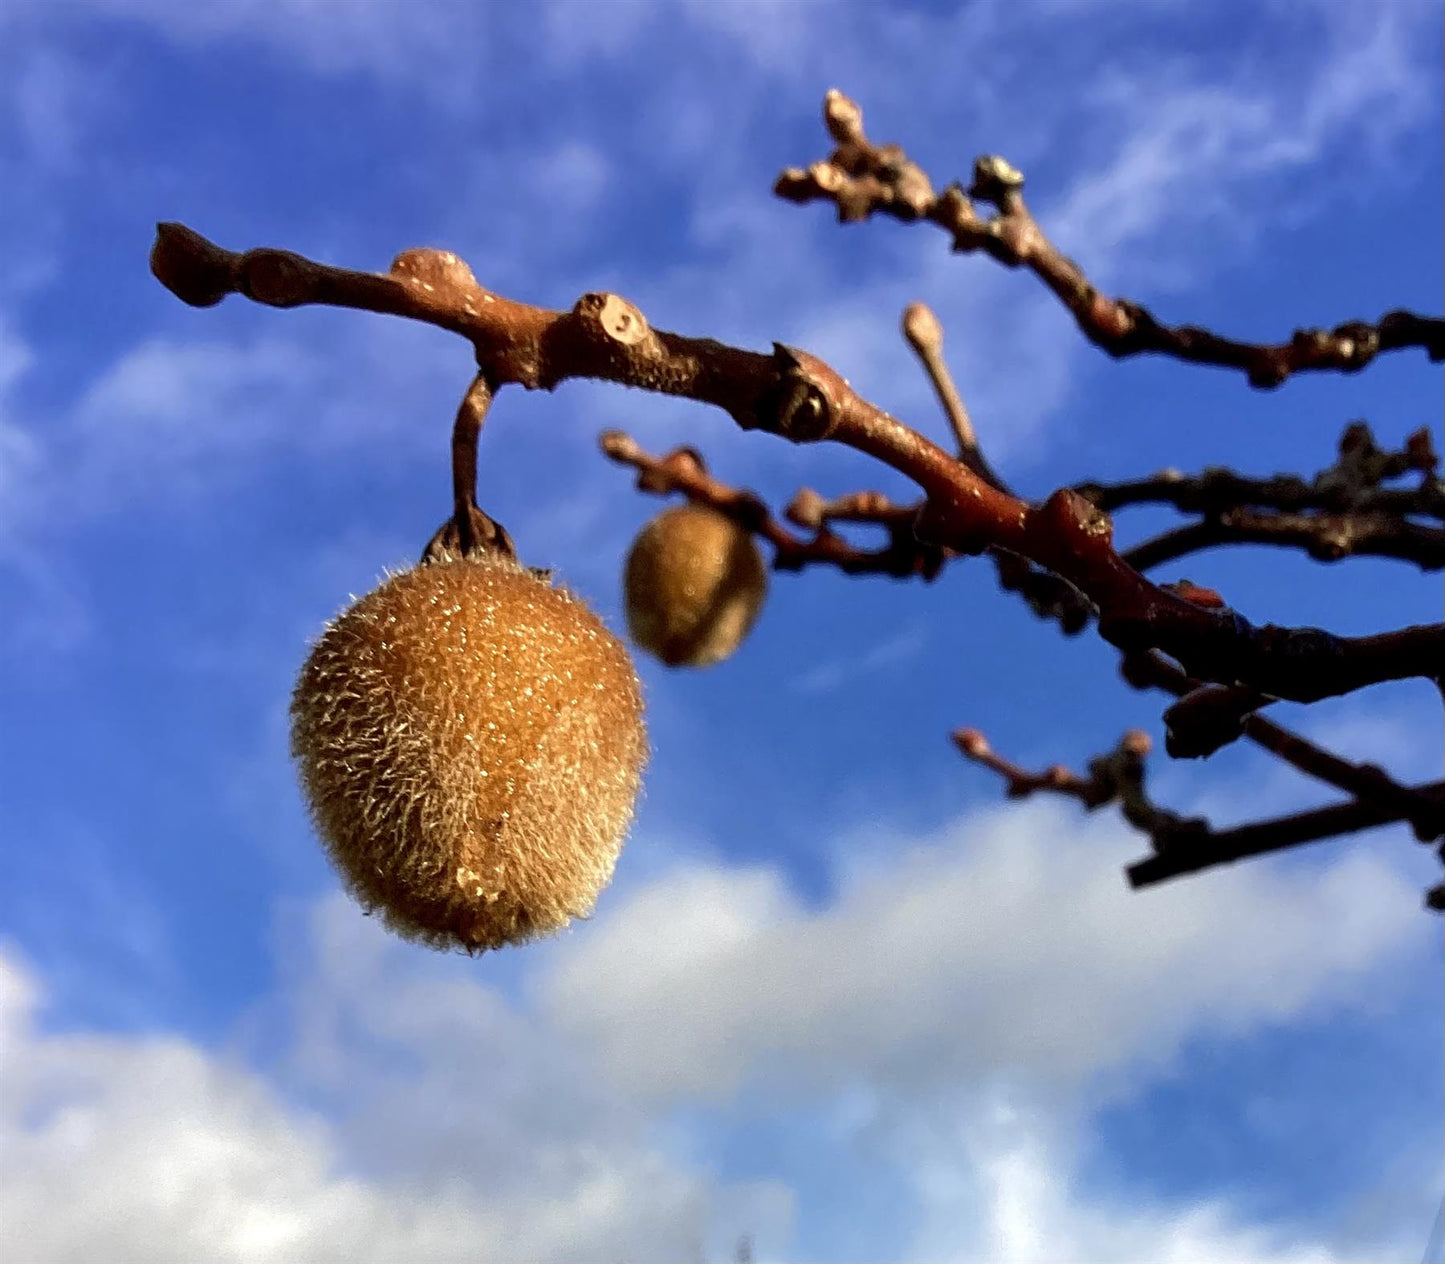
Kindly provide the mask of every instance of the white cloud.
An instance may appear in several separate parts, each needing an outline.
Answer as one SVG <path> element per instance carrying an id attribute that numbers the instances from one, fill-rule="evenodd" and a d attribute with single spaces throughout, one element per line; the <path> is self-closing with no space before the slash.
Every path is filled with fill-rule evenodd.
<path id="1" fill-rule="evenodd" d="M 713 0 L 681 0 L 674 7 L 699 26 L 705 34 L 735 42 L 758 68 L 781 74 L 796 68 L 803 50 L 825 31 L 834 30 L 849 16 L 845 7 L 834 0 L 744 0 L 738 3 L 717 3 Z"/>
<path id="2" fill-rule="evenodd" d="M 922 1206 L 908 1258 L 919 1260 L 988 1261 L 997 1264 L 1025 1264 L 1039 1260 L 1076 1261 L 1106 1260 L 1120 1264 L 1212 1264 L 1224 1260 L 1266 1264 L 1331 1264 L 1389 1258 L 1378 1241 L 1358 1252 L 1307 1239 L 1295 1228 L 1243 1224 L 1236 1211 L 1220 1200 L 1163 1207 L 1120 1196 L 1101 1197 L 1081 1189 L 1072 1175 L 1074 1142 L 1048 1123 L 999 1096 L 959 1118 L 907 1128 L 895 1144 L 908 1144 L 914 1157 L 913 1182 Z M 1410 1250 L 1418 1235 L 1403 1232 L 1389 1238 L 1387 1249 Z"/>
<path id="3" fill-rule="evenodd" d="M 591 56 L 616 57 L 626 52 L 658 12 L 656 0 L 616 0 L 600 5 L 582 0 L 545 0 L 539 7 L 542 23 L 543 41 L 550 55 L 566 65 Z"/>
<path id="4" fill-rule="evenodd" d="M 33 349 L 18 335 L 0 310 L 0 578 L 7 590 L 8 617 L 0 628 L 0 654 L 35 657 L 67 651 L 85 637 L 89 623 L 74 578 L 57 561 L 57 550 L 47 542 L 29 541 L 25 536 L 45 504 L 43 486 L 48 475 L 48 452 L 34 430 L 19 421 L 15 387 L 34 363 Z"/>
<path id="5" fill-rule="evenodd" d="M 596 144 L 570 139 L 525 161 L 522 177 L 530 198 L 540 205 L 556 206 L 571 215 L 584 214 L 591 210 L 615 177 L 611 162 Z"/>
<path id="6" fill-rule="evenodd" d="M 829 908 L 811 913 L 796 900 L 777 871 L 686 867 L 629 898 L 579 935 L 582 948 L 559 965 L 543 993 L 555 1022 L 595 1047 L 605 1067 L 632 1091 L 666 1100 L 699 1092 L 730 1096 L 755 1075 L 779 1084 L 841 1089 L 861 1079 L 917 1087 L 1006 1073 L 1043 1086 L 1080 1086 L 1102 1073 L 1166 1064 L 1193 1034 L 1250 1030 L 1286 1022 L 1348 987 L 1412 941 L 1420 895 L 1383 865 L 1357 853 L 1321 873 L 1288 876 L 1259 864 L 1139 894 L 1128 893 L 1116 866 L 1138 848 L 1111 821 L 1078 822 L 1065 806 L 1039 804 L 959 821 L 922 846 L 899 839 L 887 862 L 856 863 Z"/>
<path id="7" fill-rule="evenodd" d="M 1345 758 L 1386 768 L 1397 778 L 1416 782 L 1439 778 L 1445 757 L 1445 737 L 1439 725 L 1438 702 L 1421 691 L 1411 691 L 1395 699 L 1396 706 L 1369 704 L 1357 696 L 1328 702 L 1305 712 L 1297 725 L 1310 739 Z"/>
<path id="8" fill-rule="evenodd" d="M 285 433 L 287 420 L 295 421 L 295 396 L 316 391 L 319 367 L 297 344 L 273 335 L 244 344 L 154 338 L 135 347 L 106 369 L 87 389 L 74 410 L 75 441 L 88 457 L 86 462 L 98 486 L 136 480 L 142 485 L 125 490 L 157 493 L 157 482 L 171 490 L 201 478 L 210 484 L 239 455 L 257 452 Z"/>
<path id="9" fill-rule="evenodd" d="M 61 1032 L 36 1020 L 43 989 L 11 952 L 0 957 L 0 1222 L 28 1260 L 462 1260 L 717 1258 L 743 1231 L 755 1233 L 761 1258 L 787 1258 L 800 1172 L 756 1153 L 746 1180 L 712 1172 L 706 1113 L 676 1114 L 710 1102 L 757 1115 L 782 1103 L 830 1122 L 795 1138 L 813 1184 L 828 1178 L 830 1148 L 862 1130 L 873 1137 L 870 1161 L 915 1192 L 916 1212 L 899 1212 L 899 1258 L 1325 1261 L 1342 1257 L 1327 1243 L 1289 1247 L 1226 1204 L 1176 1207 L 1127 1197 L 1105 1206 L 1078 1184 L 1079 1144 L 1098 1093 L 1135 1089 L 1192 1038 L 1251 1032 L 1344 1004 L 1397 973 L 1413 939 L 1418 896 L 1381 865 L 1355 856 L 1313 875 L 1252 868 L 1141 896 L 1125 892 L 1109 860 L 1118 827 L 1077 827 L 1055 811 L 1026 809 L 975 817 L 922 844 L 876 835 L 853 846 L 834 898 L 806 912 L 777 872 L 690 862 L 606 901 L 594 924 L 522 956 L 441 959 L 391 939 L 339 896 L 322 901 L 283 942 L 276 993 L 250 1014 L 228 1054 L 174 1036 Z"/>
<path id="10" fill-rule="evenodd" d="M 378 966 L 379 933 L 321 910 L 313 972 L 297 986 L 309 1043 L 334 1018 L 346 1028 L 333 1065 L 308 1043 L 302 1052 L 362 1118 L 334 1123 L 287 1100 L 274 1085 L 232 1058 L 174 1037 L 46 1033 L 35 1020 L 40 987 L 12 956 L 0 956 L 0 1037 L 6 1074 L 0 1086 L 0 1219 L 8 1245 L 34 1264 L 73 1260 L 386 1261 L 678 1260 L 694 1256 L 707 1233 L 707 1177 L 672 1161 L 614 1112 L 610 1117 L 577 1067 L 546 1055 L 546 1043 L 489 988 L 470 982 L 448 984 Z M 784 1233 L 790 1210 L 787 1190 L 766 1182 L 729 1189 L 730 1212 Z M 410 1069 L 386 1077 L 366 1061 L 376 1049 L 409 1060 Z M 351 922 L 338 942 L 327 920 Z M 363 977 L 353 957 L 382 977 Z"/>
<path id="11" fill-rule="evenodd" d="M 378 0 L 340 4 L 319 0 L 221 0 L 200 6 L 157 0 L 19 0 L 13 17 L 92 22 L 98 17 L 141 25 L 182 46 L 208 46 L 224 41 L 245 40 L 323 75 L 363 73 L 422 89 L 438 100 L 464 103 L 473 100 L 509 54 L 567 67 L 589 58 L 608 59 L 636 51 L 639 41 L 682 20 L 707 39 L 722 38 L 742 51 L 754 66 L 776 72 L 786 68 L 801 46 L 836 7 L 830 0 L 746 0 L 742 3 L 700 3 L 696 0 L 608 0 L 601 5 L 580 0 L 549 0 L 539 8 L 540 30 L 526 30 L 503 6 L 479 6 L 460 0 Z"/>
<path id="12" fill-rule="evenodd" d="M 268 327 L 266 332 L 247 338 L 148 337 L 123 352 L 80 389 L 73 401 L 40 417 L 0 428 L 0 488 L 8 477 L 24 483 L 8 513 L 11 534 L 33 543 L 39 535 L 143 504 L 168 509 L 258 473 L 280 453 L 330 459 L 368 445 L 393 459 L 410 459 L 440 441 L 469 378 L 467 345 L 416 323 L 371 319 L 311 322 L 291 334 Z M 6 344 L 0 341 L 0 375 L 5 370 Z"/>

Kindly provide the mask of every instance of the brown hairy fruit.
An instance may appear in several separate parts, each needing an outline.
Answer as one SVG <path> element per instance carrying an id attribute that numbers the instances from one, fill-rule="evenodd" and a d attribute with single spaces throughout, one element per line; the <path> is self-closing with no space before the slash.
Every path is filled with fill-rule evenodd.
<path id="1" fill-rule="evenodd" d="M 590 911 L 611 876 L 630 822 L 648 752 L 640 688 L 630 654 L 582 601 L 506 558 L 441 558 L 391 576 L 339 616 L 323 633 L 302 669 L 292 700 L 292 747 L 317 831 L 353 895 L 401 934 L 439 947 L 494 948 L 557 930 Z"/>
<path id="2" fill-rule="evenodd" d="M 733 655 L 754 624 L 767 593 L 767 570 L 750 533 L 722 514 L 705 506 L 688 504 L 667 509 L 646 525 L 636 539 L 625 563 L 624 582 L 627 623 L 634 642 L 669 666 L 709 666 Z"/>

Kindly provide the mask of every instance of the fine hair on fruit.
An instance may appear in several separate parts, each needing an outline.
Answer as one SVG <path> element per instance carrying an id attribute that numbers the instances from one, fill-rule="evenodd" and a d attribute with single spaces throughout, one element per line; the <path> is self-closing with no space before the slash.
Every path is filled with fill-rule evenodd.
<path id="1" fill-rule="evenodd" d="M 501 554 L 447 555 L 392 575 L 336 618 L 318 639 L 301 672 L 292 699 L 292 749 L 316 830 L 351 893 L 399 933 L 435 946 L 482 950 L 543 936 L 590 912 L 612 875 L 633 812 L 648 751 L 640 687 L 629 652 L 582 600 Z"/>

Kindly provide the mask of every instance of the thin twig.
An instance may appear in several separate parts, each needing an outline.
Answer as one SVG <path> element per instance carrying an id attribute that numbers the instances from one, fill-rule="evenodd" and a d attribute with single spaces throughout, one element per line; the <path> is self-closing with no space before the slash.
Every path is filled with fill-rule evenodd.
<path id="1" fill-rule="evenodd" d="M 479 373 L 474 379 L 458 408 L 451 440 L 453 500 L 453 514 L 430 539 L 422 554 L 423 562 L 440 561 L 458 554 L 467 555 L 484 552 L 499 553 L 515 561 L 517 554 L 514 542 L 504 527 L 479 508 L 476 501 L 478 442 L 495 391 L 484 374 Z M 534 573 L 545 576 L 549 573 L 534 569 Z"/>
<path id="2" fill-rule="evenodd" d="M 1392 514 L 1373 512 L 1334 514 L 1285 513 L 1235 508 L 1192 524 L 1171 529 L 1125 550 L 1121 555 L 1129 564 L 1142 572 L 1195 553 L 1220 546 L 1252 544 L 1301 550 L 1317 562 L 1336 562 L 1352 556 L 1373 556 L 1410 562 L 1427 572 L 1445 568 L 1445 529 L 1414 523 Z"/>
<path id="3" fill-rule="evenodd" d="M 754 492 L 729 486 L 707 472 L 699 453 L 685 446 L 660 457 L 648 454 L 625 432 L 614 430 L 601 435 L 601 448 L 609 458 L 639 470 L 638 489 L 660 494 L 679 491 L 693 501 L 718 510 L 768 542 L 774 550 L 773 568 L 782 571 L 796 571 L 813 564 L 829 564 L 850 575 L 881 574 L 896 578 L 920 577 L 930 582 L 958 553 L 921 542 L 911 528 L 922 506 L 895 504 L 878 491 L 861 491 L 828 500 L 809 488 L 800 489 L 783 512 L 788 521 L 814 533 L 811 539 L 798 538 L 777 522 Z M 1002 589 L 1020 593 L 1040 617 L 1057 619 L 1066 635 L 1075 635 L 1085 627 L 1095 610 L 1087 598 L 1062 578 L 1005 549 L 991 546 L 987 551 L 994 562 Z M 886 529 L 889 541 L 885 549 L 871 550 L 854 547 L 830 528 L 836 522 L 871 524 Z"/>
<path id="4" fill-rule="evenodd" d="M 969 413 L 943 356 L 943 329 L 935 314 L 925 303 L 915 301 L 904 310 L 902 326 L 905 337 L 918 358 L 938 397 L 940 405 L 954 432 L 960 459 L 983 478 L 999 490 L 1009 491 L 1008 487 L 987 462 L 982 452 Z"/>
<path id="5" fill-rule="evenodd" d="M 1040 792 L 1050 792 L 1078 799 L 1089 811 L 1117 801 L 1127 822 L 1150 837 L 1156 849 L 1209 838 L 1209 824 L 1201 818 L 1186 818 L 1154 804 L 1145 787 L 1145 759 L 1152 746 L 1149 736 L 1141 730 L 1129 730 L 1113 750 L 1088 762 L 1088 776 L 1079 776 L 1061 765 L 1053 765 L 1039 773 L 1032 773 L 993 751 L 984 735 L 975 728 L 958 729 L 951 737 L 963 756 L 1003 777 L 1008 798 L 1024 798 Z"/>

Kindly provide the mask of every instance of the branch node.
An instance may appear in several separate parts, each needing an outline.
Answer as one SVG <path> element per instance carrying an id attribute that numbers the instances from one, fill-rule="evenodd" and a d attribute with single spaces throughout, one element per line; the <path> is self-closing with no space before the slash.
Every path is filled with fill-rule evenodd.
<path id="1" fill-rule="evenodd" d="M 425 288 L 461 291 L 480 288 L 469 265 L 457 255 L 449 251 L 430 248 L 414 248 L 402 252 L 395 257 L 390 268 L 390 274 L 399 279 L 420 285 Z"/>
<path id="2" fill-rule="evenodd" d="M 797 526 L 816 531 L 821 530 L 825 523 L 826 502 L 820 494 L 811 488 L 800 488 L 785 510 L 785 517 Z"/>
<path id="3" fill-rule="evenodd" d="M 236 289 L 235 255 L 220 249 L 199 234 L 179 223 L 163 222 L 157 224 L 157 232 L 150 256 L 150 267 L 153 274 L 169 291 L 189 305 L 196 307 L 214 306 Z"/>
<path id="4" fill-rule="evenodd" d="M 864 143 L 863 114 L 860 106 L 838 89 L 830 88 L 824 97 L 824 123 L 830 135 L 839 146 Z"/>
<path id="5" fill-rule="evenodd" d="M 796 443 L 815 442 L 827 438 L 838 421 L 839 406 L 832 385 L 820 370 L 821 363 L 809 354 L 780 343 L 774 343 L 774 361 L 778 374 L 776 385 L 760 402 L 756 420 L 758 425 Z"/>
<path id="6" fill-rule="evenodd" d="M 294 307 L 306 302 L 311 289 L 310 265 L 305 259 L 288 251 L 263 249 L 245 257 L 241 280 L 244 293 L 255 301 L 278 308 Z"/>
<path id="7" fill-rule="evenodd" d="M 1111 551 L 1113 530 L 1111 518 L 1088 499 L 1070 488 L 1060 488 L 1052 493 L 1041 507 L 1029 511 L 1031 516 L 1036 514 L 1044 530 L 1056 536 L 1070 552 L 1082 556 L 1098 556 Z"/>
<path id="8" fill-rule="evenodd" d="M 599 330 L 603 335 L 624 347 L 634 346 L 646 339 L 651 331 L 647 321 L 638 308 L 629 301 L 615 294 L 600 292 L 583 294 L 573 307 L 573 315 Z"/>
<path id="9" fill-rule="evenodd" d="M 969 197 L 993 204 L 1006 215 L 1016 208 L 1025 182 L 1023 173 L 1002 157 L 997 155 L 982 155 L 975 161 L 972 184 L 968 192 Z"/>

